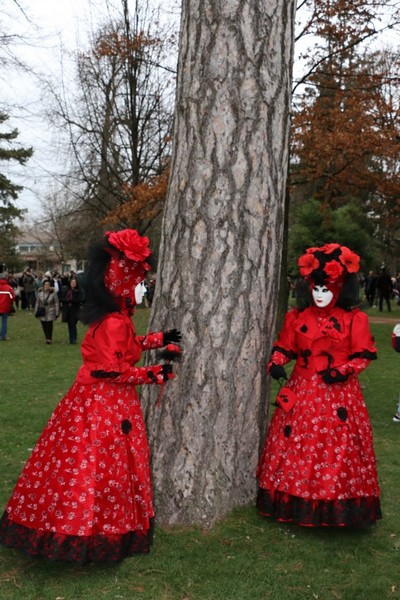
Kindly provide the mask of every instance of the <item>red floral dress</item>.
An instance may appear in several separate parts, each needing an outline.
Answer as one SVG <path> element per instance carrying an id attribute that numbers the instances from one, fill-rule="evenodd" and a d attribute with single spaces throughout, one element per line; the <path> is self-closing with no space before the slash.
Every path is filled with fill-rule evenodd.
<path id="1" fill-rule="evenodd" d="M 295 522 L 304 526 L 360 525 L 373 523 L 381 517 L 377 476 L 371 426 L 357 376 L 376 356 L 376 349 L 370 332 L 367 315 L 357 309 L 346 311 L 338 307 L 320 309 L 313 306 L 301 312 L 294 310 L 287 313 L 282 330 L 272 352 L 269 368 L 273 364 L 283 365 L 291 360 L 297 359 L 292 374 L 286 386 L 295 393 L 295 405 L 287 412 L 279 407 L 274 411 L 257 472 L 259 480 L 258 509 L 262 515 L 274 517 L 281 521 Z M 350 375 L 344 383 L 326 384 L 321 377 L 321 371 L 337 368 L 342 375 Z"/>
<path id="2" fill-rule="evenodd" d="M 75 382 L 56 408 L 33 451 L 16 485 L 0 523 L 0 542 L 33 555 L 82 563 L 99 560 L 117 561 L 136 552 L 148 552 L 151 540 L 153 509 L 147 436 L 139 399 L 134 385 L 163 382 L 160 365 L 149 367 L 134 367 L 141 357 L 141 351 L 163 346 L 163 333 L 150 334 L 144 337 L 136 336 L 130 316 L 114 312 L 89 328 L 82 344 L 83 365 L 78 372 Z"/>

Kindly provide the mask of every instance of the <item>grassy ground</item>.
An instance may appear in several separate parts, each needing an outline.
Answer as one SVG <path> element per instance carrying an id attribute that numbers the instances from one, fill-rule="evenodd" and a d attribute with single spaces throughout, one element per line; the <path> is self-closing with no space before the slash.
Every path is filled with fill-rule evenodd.
<path id="1" fill-rule="evenodd" d="M 324 529 L 316 530 L 281 524 L 259 518 L 253 506 L 236 510 L 212 530 L 207 532 L 194 528 L 156 528 L 153 548 L 148 556 L 133 557 L 116 566 L 91 565 L 83 568 L 25 558 L 12 550 L 0 548 L 0 600 L 313 600 L 400 599 L 400 521 L 399 517 L 400 497 L 400 425 L 392 422 L 400 386 L 400 357 L 390 347 L 391 323 L 371 324 L 378 346 L 379 358 L 360 376 L 374 429 L 382 496 L 383 520 L 369 531 Z M 72 383 L 80 361 L 79 346 L 68 345 L 66 324 L 55 323 L 54 344 L 46 347 L 40 325 L 31 314 L 20 312 L 9 320 L 9 342 L 0 344 L 0 398 L 1 420 L 0 436 L 1 510 L 4 506 L 30 451 L 56 404 Z M 146 327 L 147 310 L 139 309 L 135 317 L 137 329 L 142 331 Z M 390 316 L 370 308 L 371 319 L 376 316 Z M 395 306 L 391 317 L 400 317 L 400 309 Z"/>

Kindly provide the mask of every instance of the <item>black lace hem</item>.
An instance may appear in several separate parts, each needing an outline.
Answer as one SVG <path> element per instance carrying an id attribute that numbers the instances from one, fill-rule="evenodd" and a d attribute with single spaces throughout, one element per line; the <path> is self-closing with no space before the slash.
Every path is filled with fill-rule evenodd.
<path id="1" fill-rule="evenodd" d="M 113 535 L 98 534 L 90 536 L 75 536 L 31 529 L 23 525 L 10 520 L 6 511 L 0 521 L 0 543 L 30 556 L 45 558 L 54 561 L 61 560 L 83 565 L 90 562 L 118 562 L 134 554 L 145 554 L 149 552 L 152 541 L 154 520 L 150 520 L 150 529 L 144 532 L 132 531 L 125 534 Z"/>
<path id="2" fill-rule="evenodd" d="M 350 355 L 349 356 L 349 360 L 351 360 L 355 358 L 361 358 L 369 360 L 376 360 L 377 358 L 377 354 L 376 352 L 372 352 L 368 350 L 364 350 L 361 352 L 357 352 Z"/>
<path id="3" fill-rule="evenodd" d="M 325 501 L 321 500 L 308 500 L 277 491 L 272 496 L 268 490 L 259 488 L 257 499 L 257 509 L 262 516 L 271 517 L 283 522 L 292 522 L 302 526 L 316 527 L 331 526 L 343 526 L 350 527 L 370 525 L 375 523 L 378 519 L 382 518 L 379 497 L 365 497 L 349 499 Z"/>

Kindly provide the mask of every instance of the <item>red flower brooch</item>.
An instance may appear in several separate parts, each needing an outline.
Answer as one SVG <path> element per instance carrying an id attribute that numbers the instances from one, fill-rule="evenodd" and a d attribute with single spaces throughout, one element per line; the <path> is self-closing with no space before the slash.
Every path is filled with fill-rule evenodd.
<path id="1" fill-rule="evenodd" d="M 105 234 L 108 238 L 108 242 L 114 247 L 123 253 L 126 257 L 135 262 L 139 263 L 144 262 L 151 253 L 150 249 L 148 248 L 149 242 L 149 238 L 140 236 L 136 230 L 130 229 L 125 229 L 120 231 L 106 232 Z"/>

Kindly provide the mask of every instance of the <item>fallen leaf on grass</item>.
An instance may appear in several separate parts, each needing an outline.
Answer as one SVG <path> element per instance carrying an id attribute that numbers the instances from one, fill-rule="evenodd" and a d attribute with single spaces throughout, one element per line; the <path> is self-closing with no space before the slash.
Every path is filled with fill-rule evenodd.
<path id="1" fill-rule="evenodd" d="M 11 580 L 15 580 L 15 578 L 19 573 L 20 572 L 16 569 L 14 569 L 6 573 L 4 573 L 0 575 L 0 582 L 6 582 Z"/>
<path id="2" fill-rule="evenodd" d="M 222 539 L 221 542 L 223 545 L 231 546 L 232 544 L 232 540 L 228 539 Z"/>

